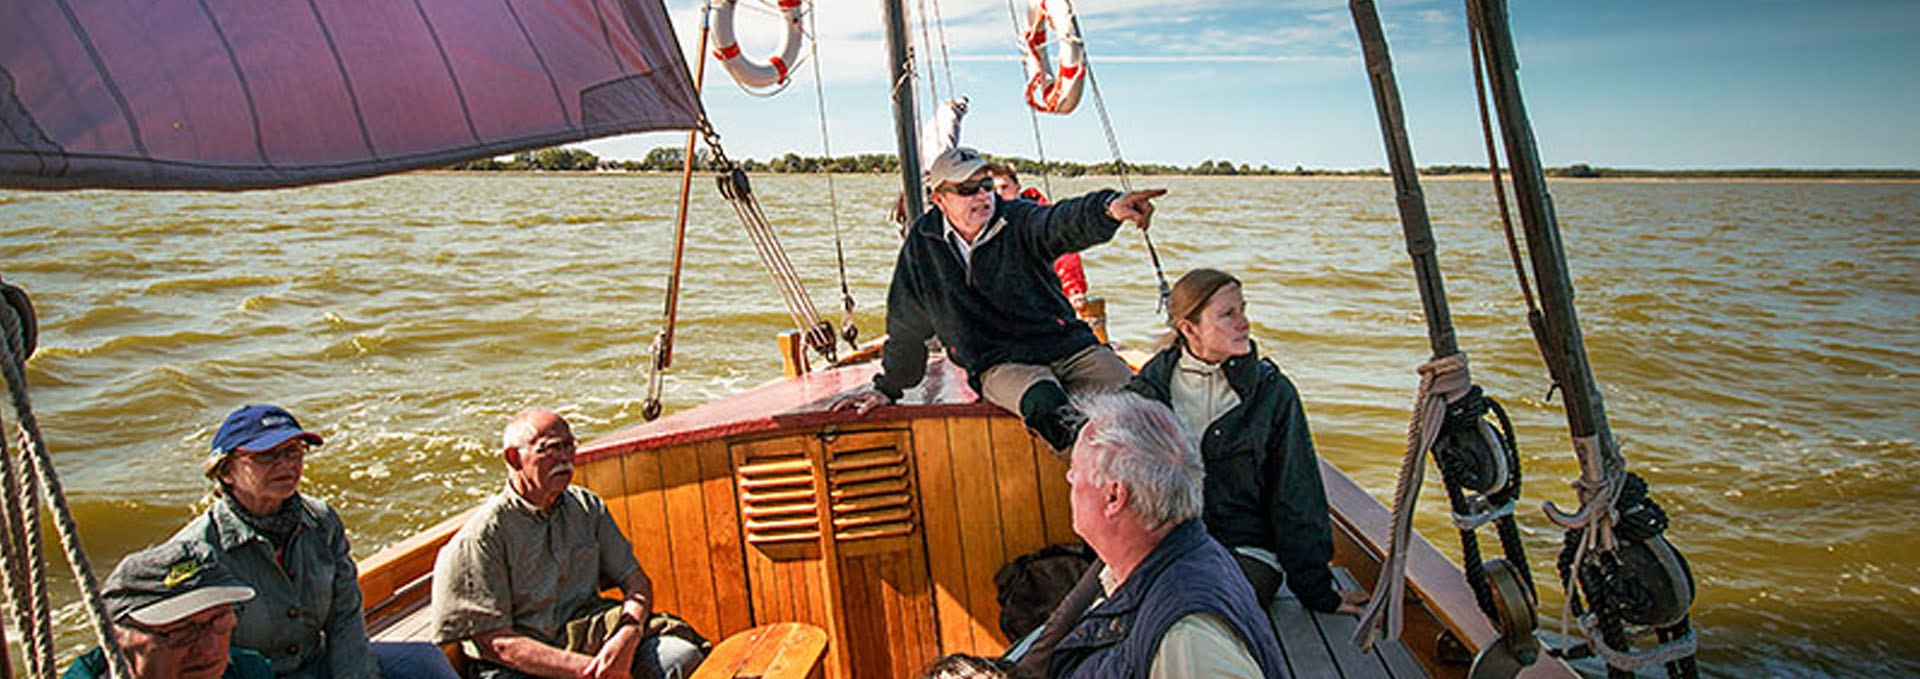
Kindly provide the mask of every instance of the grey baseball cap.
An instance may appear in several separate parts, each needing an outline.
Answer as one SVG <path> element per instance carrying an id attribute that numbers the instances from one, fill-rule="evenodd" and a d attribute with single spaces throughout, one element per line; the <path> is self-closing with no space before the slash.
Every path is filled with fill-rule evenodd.
<path id="1" fill-rule="evenodd" d="M 163 626 L 191 616 L 218 605 L 238 603 L 250 600 L 256 595 L 254 590 L 219 564 L 211 547 L 198 541 L 170 541 L 127 555 L 104 582 L 102 594 L 108 614 L 116 622 L 128 619 L 149 626 Z"/>
<path id="2" fill-rule="evenodd" d="M 965 147 L 956 147 L 943 152 L 935 159 L 928 172 L 928 189 L 935 189 L 943 184 L 963 182 L 980 170 L 988 166 L 988 162 L 974 149 Z"/>

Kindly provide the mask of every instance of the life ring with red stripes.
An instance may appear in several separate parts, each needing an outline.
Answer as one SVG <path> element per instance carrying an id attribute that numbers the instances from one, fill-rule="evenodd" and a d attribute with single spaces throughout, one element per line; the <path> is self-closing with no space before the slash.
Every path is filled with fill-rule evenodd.
<path id="1" fill-rule="evenodd" d="M 1085 52 L 1076 19 L 1070 4 L 1064 0 L 1030 0 L 1027 16 L 1027 27 L 1022 40 L 1028 81 L 1026 94 L 1029 106 L 1038 111 L 1060 114 L 1070 114 L 1078 105 L 1086 78 Z M 1052 68 L 1048 47 L 1050 31 L 1059 46 L 1058 71 Z"/>
<path id="2" fill-rule="evenodd" d="M 787 23 L 787 30 L 778 52 L 764 63 L 742 54 L 735 36 L 734 25 L 735 10 L 739 0 L 718 0 L 714 5 L 711 17 L 711 28 L 716 46 L 713 53 L 736 82 L 747 88 L 761 89 L 784 85 L 789 79 L 789 70 L 797 60 L 805 37 L 802 24 L 803 0 L 779 0 L 778 4 L 781 17 Z"/>

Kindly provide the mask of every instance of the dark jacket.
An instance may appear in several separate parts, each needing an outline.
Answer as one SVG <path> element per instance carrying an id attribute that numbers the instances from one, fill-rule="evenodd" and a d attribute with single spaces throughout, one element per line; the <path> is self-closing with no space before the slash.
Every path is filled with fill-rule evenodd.
<path id="1" fill-rule="evenodd" d="M 900 249 L 888 295 L 887 339 L 875 388 L 897 401 L 903 390 L 919 383 L 925 374 L 927 338 L 938 336 L 953 361 L 974 377 L 998 363 L 1046 364 L 1067 357 L 1098 342 L 1089 327 L 1077 317 L 1052 272 L 1052 263 L 1062 254 L 1075 252 L 1111 239 L 1120 223 L 1107 215 L 1106 207 L 1119 193 L 1104 190 L 1044 207 L 1028 201 L 998 201 L 987 229 L 1000 228 L 992 237 L 976 245 L 969 266 L 946 236 L 945 218 L 939 210 L 929 210 L 914 221 Z"/>
<path id="2" fill-rule="evenodd" d="M 1227 547 L 1253 546 L 1273 550 L 1285 572 L 1288 587 L 1308 608 L 1327 613 L 1341 603 L 1328 565 L 1333 553 L 1328 505 L 1306 417 L 1293 383 L 1270 361 L 1259 356 L 1256 350 L 1225 360 L 1222 370 L 1241 402 L 1214 420 L 1200 439 L 1205 468 L 1204 517 L 1214 537 Z M 1176 346 L 1159 352 L 1142 367 L 1127 389 L 1171 406 L 1169 385 L 1182 348 Z"/>
<path id="3" fill-rule="evenodd" d="M 1233 628 L 1267 679 L 1282 679 L 1290 675 L 1269 621 L 1231 555 L 1207 534 L 1203 520 L 1195 519 L 1173 528 L 1109 598 L 1088 611 L 1052 652 L 1047 675 L 1051 677 L 1145 678 L 1165 633 L 1177 621 L 1192 613 L 1216 614 Z"/>

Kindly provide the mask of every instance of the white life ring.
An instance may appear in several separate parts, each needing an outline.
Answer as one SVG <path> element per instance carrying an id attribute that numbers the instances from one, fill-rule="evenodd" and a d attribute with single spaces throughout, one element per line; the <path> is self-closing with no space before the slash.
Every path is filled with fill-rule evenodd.
<path id="1" fill-rule="evenodd" d="M 1064 0 L 1030 0 L 1027 16 L 1027 28 L 1023 36 L 1023 48 L 1028 79 L 1026 94 L 1029 105 L 1036 110 L 1064 115 L 1072 112 L 1078 105 L 1085 81 L 1086 74 L 1084 46 L 1071 5 Z M 1051 66 L 1047 47 L 1050 26 L 1059 44 L 1058 73 Z"/>
<path id="2" fill-rule="evenodd" d="M 767 88 L 785 84 L 789 78 L 789 70 L 798 59 L 804 35 L 801 17 L 803 0 L 778 0 L 781 17 L 787 24 L 787 31 L 777 54 L 770 57 L 767 63 L 762 63 L 742 54 L 737 43 L 734 28 L 734 13 L 739 0 L 719 0 L 712 6 L 711 27 L 716 45 L 713 53 L 736 82 L 746 88 Z"/>

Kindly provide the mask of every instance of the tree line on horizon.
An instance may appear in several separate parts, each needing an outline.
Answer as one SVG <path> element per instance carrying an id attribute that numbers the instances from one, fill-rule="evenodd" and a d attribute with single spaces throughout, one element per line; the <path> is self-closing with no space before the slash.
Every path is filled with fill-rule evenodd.
<path id="1" fill-rule="evenodd" d="M 506 160 L 491 158 L 467 162 L 448 168 L 457 171 L 544 171 L 681 172 L 685 165 L 685 155 L 682 146 L 654 147 L 639 160 L 604 160 L 581 148 L 553 147 L 521 152 Z M 1920 169 L 1814 169 L 1774 168 L 1663 170 L 1599 167 L 1580 164 L 1545 169 L 1546 176 L 1560 178 L 1690 178 L 1713 179 L 1752 178 L 1810 179 L 1825 178 L 1864 179 L 1920 179 Z M 737 166 L 750 173 L 780 173 L 889 174 L 899 172 L 897 155 L 869 153 L 832 157 L 804 156 L 791 152 L 765 161 L 749 158 L 736 161 Z M 1214 158 L 1189 167 L 1152 163 L 1126 163 L 1128 174 L 1145 175 L 1386 177 L 1388 172 L 1381 168 L 1346 170 L 1307 168 L 1296 164 L 1291 170 Z M 1121 169 L 1118 162 L 1085 163 L 1054 160 L 1043 162 L 1022 157 L 982 154 L 992 162 L 1008 164 L 1021 173 L 1073 177 L 1085 175 L 1118 175 Z M 1419 168 L 1422 175 L 1437 176 L 1489 173 L 1485 166 L 1457 165 L 1436 165 Z M 710 154 L 704 148 L 695 152 L 695 170 L 712 170 Z"/>

